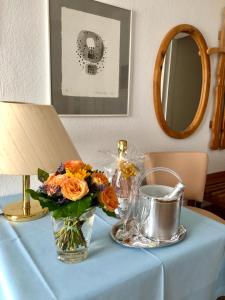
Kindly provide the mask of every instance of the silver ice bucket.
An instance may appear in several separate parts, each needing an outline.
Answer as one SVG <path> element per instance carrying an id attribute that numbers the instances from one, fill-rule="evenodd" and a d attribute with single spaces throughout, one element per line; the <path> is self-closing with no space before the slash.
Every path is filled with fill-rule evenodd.
<path id="1" fill-rule="evenodd" d="M 183 195 L 184 186 L 181 179 L 178 174 L 171 170 L 167 168 L 153 168 L 148 171 L 145 175 L 146 176 L 154 172 L 168 172 L 176 177 L 179 181 L 178 185 L 174 188 L 169 186 L 161 185 L 144 185 L 139 187 L 138 204 L 136 204 L 136 215 L 138 214 L 141 230 L 143 235 L 148 238 L 152 240 L 159 241 L 164 241 L 171 240 L 177 233 L 179 228 L 180 222 L 180 214 L 181 206 Z"/>

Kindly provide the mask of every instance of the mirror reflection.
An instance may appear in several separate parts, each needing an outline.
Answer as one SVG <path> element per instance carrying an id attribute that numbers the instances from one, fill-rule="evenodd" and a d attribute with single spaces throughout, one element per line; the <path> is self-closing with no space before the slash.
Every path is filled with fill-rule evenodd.
<path id="1" fill-rule="evenodd" d="M 163 64 L 161 80 L 161 95 L 164 117 L 168 126 L 175 131 L 181 131 L 185 130 L 195 117 L 198 107 L 200 99 L 202 84 L 202 71 L 201 58 L 199 54 L 199 50 L 197 45 L 192 37 L 186 33 L 180 32 L 172 39 L 167 49 Z"/>

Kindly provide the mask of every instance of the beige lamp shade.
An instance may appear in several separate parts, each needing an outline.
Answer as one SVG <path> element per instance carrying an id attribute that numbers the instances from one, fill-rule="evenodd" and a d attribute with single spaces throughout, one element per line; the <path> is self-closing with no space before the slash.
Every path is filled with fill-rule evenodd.
<path id="1" fill-rule="evenodd" d="M 71 141 L 55 110 L 52 105 L 42 105 L 14 102 L 0 102 L 0 174 L 19 175 L 32 175 L 37 174 L 37 169 L 40 168 L 50 173 L 55 171 L 62 161 L 73 160 L 80 159 L 79 155 Z"/>

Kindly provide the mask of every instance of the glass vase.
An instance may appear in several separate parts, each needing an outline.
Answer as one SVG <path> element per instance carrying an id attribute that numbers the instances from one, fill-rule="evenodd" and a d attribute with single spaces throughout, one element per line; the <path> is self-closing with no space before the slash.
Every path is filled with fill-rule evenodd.
<path id="1" fill-rule="evenodd" d="M 66 263 L 77 263 L 82 261 L 87 258 L 88 254 L 88 247 L 89 247 L 94 219 L 95 207 L 86 211 L 79 217 L 71 217 L 59 218 L 55 219 L 52 215 L 52 222 L 58 259 Z"/>

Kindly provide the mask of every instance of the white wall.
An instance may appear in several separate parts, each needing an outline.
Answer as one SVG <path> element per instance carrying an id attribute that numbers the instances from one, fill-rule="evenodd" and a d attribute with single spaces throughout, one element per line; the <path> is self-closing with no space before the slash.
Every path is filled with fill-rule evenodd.
<path id="1" fill-rule="evenodd" d="M 217 46 L 217 36 L 221 21 L 222 9 L 224 5 L 224 0 L 123 0 L 103 0 L 102 2 L 130 9 L 134 11 L 132 34 L 133 39 L 132 56 L 130 117 L 63 117 L 62 120 L 83 159 L 90 162 L 101 160 L 101 154 L 97 151 L 115 148 L 117 139 L 124 138 L 139 147 L 141 151 L 192 150 L 209 152 L 209 173 L 218 171 L 225 170 L 225 151 L 210 151 L 208 147 L 210 136 L 209 123 L 212 112 L 213 98 L 213 93 L 215 82 L 216 57 L 211 57 L 212 80 L 208 107 L 202 123 L 196 132 L 190 137 L 183 140 L 173 139 L 165 135 L 158 125 L 154 111 L 152 87 L 154 64 L 159 45 L 166 32 L 174 26 L 181 23 L 188 23 L 197 27 L 203 34 L 209 46 Z M 47 24 L 47 0 L 0 0 L 0 100 L 20 100 L 38 103 L 49 103 L 49 84 Z M 20 191 L 20 178 L 0 176 L 0 195 L 11 194 Z"/>

